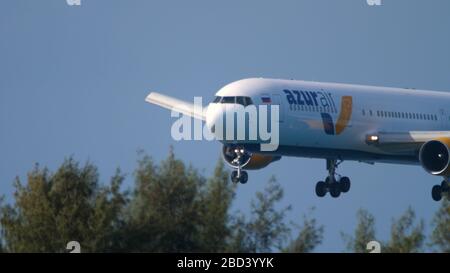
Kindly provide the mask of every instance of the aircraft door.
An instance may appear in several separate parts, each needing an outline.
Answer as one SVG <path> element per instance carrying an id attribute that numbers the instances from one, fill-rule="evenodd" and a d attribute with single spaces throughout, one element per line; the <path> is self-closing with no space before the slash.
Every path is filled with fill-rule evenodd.
<path id="1" fill-rule="evenodd" d="M 441 108 L 440 110 L 439 108 L 439 116 L 441 124 L 441 130 L 448 130 L 449 128 L 449 118 L 445 109 Z"/>
<path id="2" fill-rule="evenodd" d="M 284 109 L 282 103 L 281 96 L 278 94 L 273 94 L 272 97 L 273 100 L 272 105 L 279 105 L 279 122 L 283 122 L 284 120 Z"/>

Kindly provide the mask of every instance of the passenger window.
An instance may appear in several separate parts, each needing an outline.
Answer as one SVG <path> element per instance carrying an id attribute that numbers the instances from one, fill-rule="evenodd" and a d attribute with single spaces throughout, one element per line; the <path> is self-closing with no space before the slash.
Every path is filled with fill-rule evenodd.
<path id="1" fill-rule="evenodd" d="M 250 105 L 254 104 L 253 103 L 250 97 L 244 97 L 245 99 L 245 106 Z"/>

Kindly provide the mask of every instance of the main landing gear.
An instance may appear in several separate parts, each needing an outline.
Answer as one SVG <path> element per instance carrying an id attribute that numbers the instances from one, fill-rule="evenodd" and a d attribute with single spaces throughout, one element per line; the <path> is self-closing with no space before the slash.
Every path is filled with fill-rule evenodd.
<path id="1" fill-rule="evenodd" d="M 242 170 L 242 164 L 245 153 L 244 149 L 239 148 L 235 148 L 237 149 L 234 149 L 234 154 L 235 158 L 232 160 L 231 164 L 235 166 L 236 166 L 237 169 L 232 171 L 231 176 L 231 180 L 233 183 L 237 183 L 246 184 L 248 180 L 248 176 L 247 172 Z"/>
<path id="2" fill-rule="evenodd" d="M 433 186 L 432 191 L 432 197 L 434 201 L 440 201 L 445 194 L 449 195 L 449 199 L 450 197 L 450 185 L 449 178 L 444 178 L 446 179 L 442 181 L 441 185 L 437 185 Z"/>
<path id="3" fill-rule="evenodd" d="M 338 175 L 339 179 L 336 179 L 336 170 L 338 166 L 342 161 L 337 162 L 337 160 L 333 159 L 326 159 L 326 166 L 328 171 L 328 175 L 325 180 L 326 181 L 321 181 L 317 182 L 315 190 L 318 197 L 324 197 L 328 191 L 332 197 L 335 198 L 339 197 L 341 193 L 347 193 L 350 189 L 351 183 L 349 178 L 345 176 Z"/>

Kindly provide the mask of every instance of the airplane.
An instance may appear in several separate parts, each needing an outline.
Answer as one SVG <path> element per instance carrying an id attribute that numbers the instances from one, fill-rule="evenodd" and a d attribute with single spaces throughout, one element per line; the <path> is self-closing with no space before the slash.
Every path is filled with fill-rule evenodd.
<path id="1" fill-rule="evenodd" d="M 215 125 L 224 121 L 224 115 L 234 110 L 233 105 L 246 109 L 250 106 L 278 106 L 278 115 L 279 139 L 276 149 L 263 151 L 261 139 L 237 139 L 218 138 L 223 145 L 222 151 L 223 159 L 232 167 L 231 178 L 232 182 L 245 184 L 249 178 L 246 170 L 261 169 L 285 156 L 325 159 L 328 174 L 324 180 L 316 183 L 315 192 L 318 197 L 324 197 L 328 192 L 334 199 L 350 190 L 351 182 L 348 177 L 337 174 L 337 168 L 344 161 L 355 161 L 369 163 L 385 163 L 419 165 L 430 174 L 442 177 L 442 182 L 432 187 L 431 194 L 433 200 L 438 201 L 449 195 L 450 183 L 450 113 L 450 93 L 402 88 L 380 87 L 360 85 L 263 78 L 249 78 L 233 82 L 220 89 L 215 95 L 215 99 L 199 112 L 192 103 L 183 101 L 153 91 L 144 99 L 150 103 L 172 110 L 205 122 L 209 129 L 214 133 Z M 247 119 L 244 126 L 250 126 Z"/>

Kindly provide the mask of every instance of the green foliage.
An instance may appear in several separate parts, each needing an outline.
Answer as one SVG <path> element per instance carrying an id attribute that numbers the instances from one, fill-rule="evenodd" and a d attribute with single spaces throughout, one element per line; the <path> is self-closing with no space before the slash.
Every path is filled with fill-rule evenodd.
<path id="1" fill-rule="evenodd" d="M 367 253 L 366 247 L 368 242 L 376 240 L 375 235 L 375 220 L 374 216 L 364 209 L 360 209 L 357 213 L 357 221 L 358 223 L 353 236 L 342 234 L 342 236 L 347 243 L 347 250 L 356 253 Z"/>
<path id="2" fill-rule="evenodd" d="M 15 184 L 15 205 L 3 205 L 0 210 L 0 221 L 5 241 L 5 250 L 12 252 L 64 252 L 67 243 L 74 240 L 80 242 L 85 252 L 104 252 L 114 250 L 116 246 L 114 238 L 121 226 L 120 214 L 126 202 L 126 196 L 119 191 L 123 178 L 119 171 L 115 175 L 108 186 L 100 186 L 98 182 L 98 173 L 96 167 L 89 163 L 81 167 L 70 157 L 61 166 L 55 174 L 50 174 L 47 169 L 40 169 L 38 165 L 28 174 L 26 186 L 22 184 L 17 177 Z"/>
<path id="3" fill-rule="evenodd" d="M 303 224 L 300 229 L 299 233 L 297 237 L 294 241 L 290 243 L 289 247 L 286 250 L 286 252 L 297 253 L 308 253 L 313 251 L 316 246 L 320 245 L 323 239 L 324 228 L 321 224 L 319 227 L 316 220 L 310 216 L 304 215 L 303 218 Z M 311 212 L 315 209 L 311 209 Z"/>
<path id="4" fill-rule="evenodd" d="M 136 187 L 133 195 L 127 234 L 128 244 L 126 250 L 131 251 L 158 252 L 189 252 L 201 250 L 200 235 L 200 227 L 202 223 L 201 212 L 201 188 L 205 182 L 192 168 L 186 168 L 183 162 L 176 159 L 171 151 L 167 159 L 161 163 L 161 166 L 155 166 L 149 156 L 143 156 L 139 161 L 135 175 L 136 181 Z"/>
<path id="5" fill-rule="evenodd" d="M 391 226 L 390 240 L 381 244 L 381 251 L 389 253 L 407 253 L 420 251 L 425 239 L 424 230 L 424 224 L 422 220 L 415 226 L 415 214 L 412 208 L 408 208 L 406 212 L 398 219 L 394 220 Z M 366 247 L 368 242 L 372 241 L 376 241 L 375 232 L 375 217 L 366 210 L 360 209 L 357 214 L 358 224 L 354 236 L 343 234 L 344 240 L 347 241 L 347 249 L 352 252 L 361 253 L 367 253 Z"/>
<path id="6" fill-rule="evenodd" d="M 203 251 L 208 252 L 223 252 L 227 250 L 227 245 L 230 239 L 231 233 L 229 225 L 231 218 L 229 213 L 235 194 L 235 186 L 232 185 L 229 180 L 229 174 L 224 168 L 224 164 L 222 160 L 219 160 L 215 170 L 214 175 L 207 183 L 206 190 L 202 202 L 202 230 L 200 231 Z"/>
<path id="7" fill-rule="evenodd" d="M 207 180 L 191 167 L 187 168 L 181 160 L 176 159 L 171 149 L 167 159 L 162 162 L 160 166 L 156 166 L 148 155 L 141 155 L 135 175 L 135 188 L 129 210 L 129 219 L 126 232 L 128 244 L 124 250 L 129 251 L 162 252 L 222 252 L 226 250 L 226 245 L 230 235 L 229 226 L 229 212 L 234 196 L 234 188 L 228 180 L 228 174 L 224 168 L 223 161 L 219 162 L 212 177 Z"/>
<path id="8" fill-rule="evenodd" d="M 450 253 L 450 202 L 448 199 L 444 199 L 441 203 L 440 208 L 435 215 L 433 221 L 433 226 L 434 228 L 431 236 L 431 240 L 432 246 L 438 249 L 437 250 L 441 252 Z"/>
<path id="9" fill-rule="evenodd" d="M 421 219 L 418 224 L 415 225 L 415 213 L 410 206 L 403 215 L 398 219 L 393 221 L 391 228 L 391 234 L 390 239 L 382 248 L 382 252 L 399 253 L 404 253 L 419 252 L 422 248 L 425 239 L 424 230 L 424 223 Z"/>
<path id="10" fill-rule="evenodd" d="M 124 177 L 118 169 L 107 183 L 100 183 L 97 167 L 89 162 L 82 166 L 72 158 L 66 159 L 54 174 L 37 165 L 29 172 L 25 184 L 17 178 L 14 183 L 15 191 L 13 204 L 8 204 L 0 197 L 0 252 L 65 252 L 68 241 L 80 241 L 82 252 L 250 252 L 254 253 L 278 251 L 293 252 L 311 252 L 323 241 L 323 228 L 311 214 L 305 215 L 301 226 L 296 226 L 298 233 L 294 240 L 289 241 L 292 226 L 284 221 L 291 206 L 283 206 L 283 188 L 272 176 L 262 192 L 257 192 L 251 203 L 249 215 L 238 212 L 230 213 L 237 186 L 231 183 L 223 162 L 219 161 L 212 176 L 207 178 L 175 157 L 171 148 L 168 158 L 157 164 L 148 156 L 141 152 L 134 175 L 134 184 L 132 193 L 121 190 Z M 399 218 L 392 221 L 390 239 L 382 244 L 381 252 L 417 252 L 423 250 L 425 238 L 423 221 L 417 222 L 414 211 L 410 208 Z M 349 251 L 367 253 L 366 246 L 369 241 L 375 240 L 375 217 L 366 210 L 360 209 L 357 214 L 357 226 L 352 236 L 343 234 Z M 450 201 L 444 200 L 434 219 L 430 246 L 439 251 L 450 252 Z"/>
<path id="11" fill-rule="evenodd" d="M 290 229 L 284 222 L 286 212 L 290 210 L 290 206 L 277 210 L 276 205 L 283 199 L 283 190 L 281 186 L 274 177 L 271 177 L 263 192 L 256 192 L 256 200 L 252 200 L 251 205 L 251 213 L 253 217 L 248 222 L 242 214 L 236 218 L 233 228 L 234 232 L 234 242 L 231 244 L 235 247 L 232 251 L 241 252 L 270 252 L 274 249 L 281 250 L 287 239 Z"/>
<path id="12" fill-rule="evenodd" d="M 4 246 L 4 233 L 1 225 L 1 221 L 0 223 L 0 253 L 4 253 L 5 252 L 4 248 L 3 244 Z M 4 197 L 5 196 L 0 196 L 0 208 L 3 207 Z"/>

